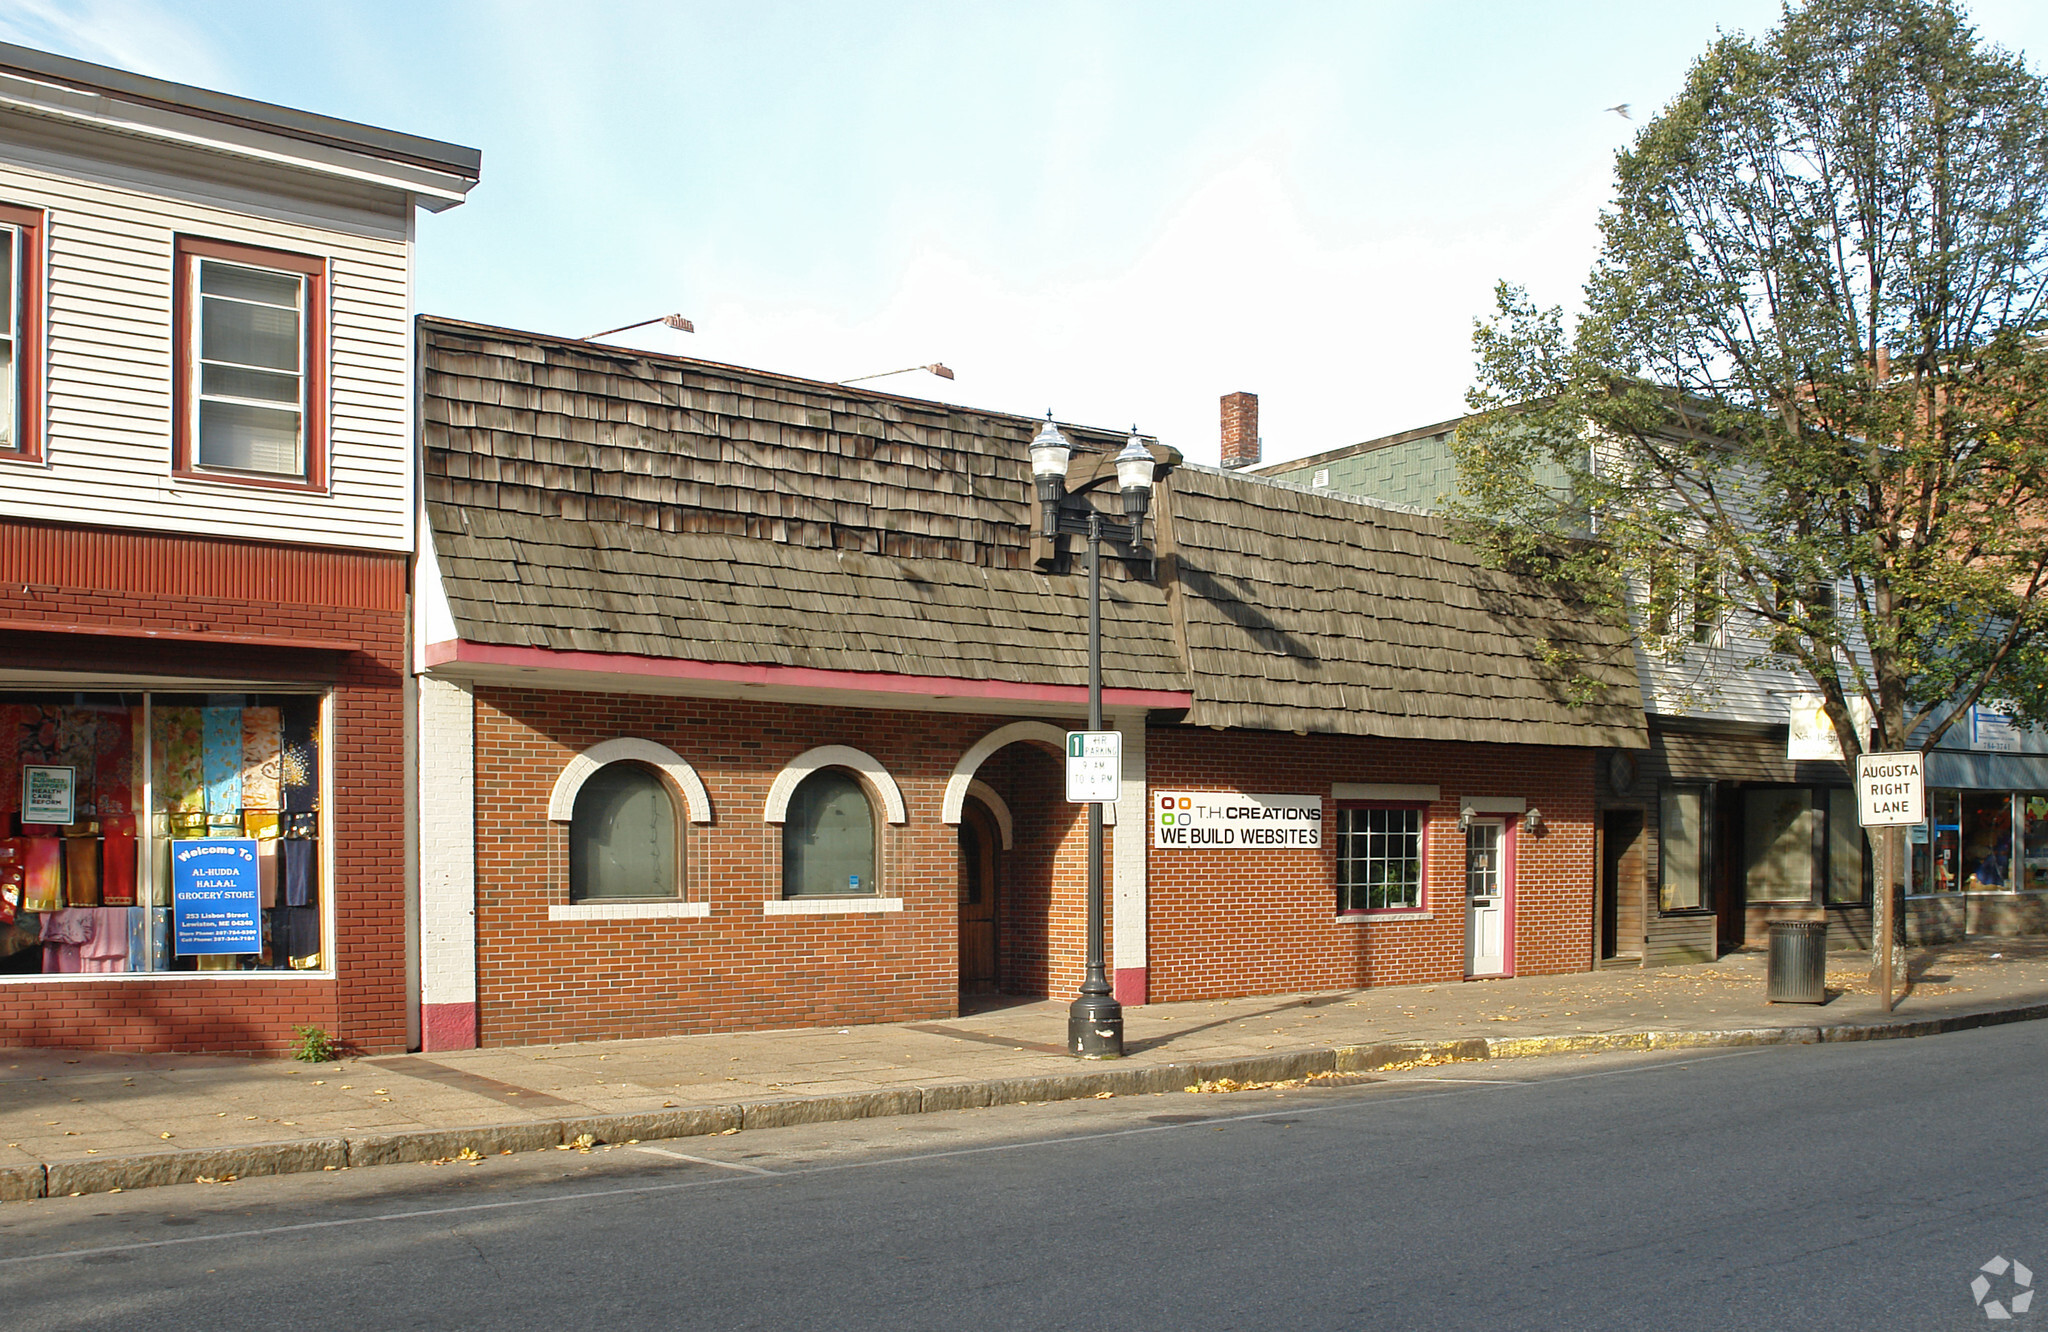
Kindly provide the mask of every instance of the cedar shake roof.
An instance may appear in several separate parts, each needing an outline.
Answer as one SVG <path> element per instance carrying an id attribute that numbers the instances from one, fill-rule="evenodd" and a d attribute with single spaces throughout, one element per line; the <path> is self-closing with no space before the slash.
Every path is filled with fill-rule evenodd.
<path id="1" fill-rule="evenodd" d="M 700 362 L 438 320 L 422 320 L 427 516 L 449 605 L 461 636 L 473 642 L 745 664 L 1083 686 L 1086 681 L 1086 585 L 1080 576 L 1043 574 L 1030 564 L 1033 510 L 1026 447 L 1036 422 Z M 1104 678 L 1108 688 L 1187 691 L 1188 682 L 1161 588 L 1104 573 Z M 1115 449 L 1122 437 L 1069 429 L 1080 440 Z"/>
<path id="2" fill-rule="evenodd" d="M 704 362 L 423 317 L 424 477 L 430 535 L 457 632 L 472 642 L 702 661 L 1062 685 L 1085 683 L 1085 573 L 1040 573 L 1027 445 L 1039 422 Z M 1570 614 L 1539 586 L 1481 566 L 1475 553 L 1446 539 L 1440 520 L 1187 465 L 1159 488 L 1161 587 L 1123 576 L 1115 560 L 1103 569 L 1106 686 L 1194 693 L 1190 724 L 1512 743 L 1645 746 L 1646 742 L 1628 639 Z M 1593 707 L 1571 706 L 1537 654 L 1543 644 L 1570 639 L 1612 656 L 1606 695 Z M 1062 425 L 1076 443 L 1115 453 L 1122 435 Z"/>
<path id="3" fill-rule="evenodd" d="M 1378 735 L 1399 738 L 1641 748 L 1648 744 L 1628 633 L 1572 611 L 1541 583 L 1486 566 L 1474 550 L 1449 538 L 1441 518 L 1211 468 L 1182 465 L 1171 477 L 1166 536 L 1196 695 L 1188 724 Z M 1545 665 L 1546 646 L 1568 646 L 1601 689 L 1589 705 L 1568 702 L 1563 674 Z"/>

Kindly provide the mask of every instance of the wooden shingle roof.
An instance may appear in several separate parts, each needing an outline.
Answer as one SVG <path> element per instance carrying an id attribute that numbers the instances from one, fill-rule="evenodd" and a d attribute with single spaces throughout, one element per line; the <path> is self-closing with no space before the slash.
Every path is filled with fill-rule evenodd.
<path id="1" fill-rule="evenodd" d="M 1449 538 L 1442 519 L 1213 469 L 1183 465 L 1171 479 L 1167 524 L 1177 616 L 1182 620 L 1196 700 L 1188 724 L 1379 735 L 1399 738 L 1642 747 L 1647 743 L 1629 636 L 1561 604 L 1544 584 L 1485 566 L 1474 550 Z M 1557 648 L 1567 649 L 1601 688 L 1589 704 L 1571 701 L 1567 672 L 1548 664 Z"/>
<path id="2" fill-rule="evenodd" d="M 422 319 L 424 479 L 428 524 L 442 584 L 460 637 L 478 643 L 738 664 L 1056 685 L 1085 683 L 1085 581 L 1080 571 L 1047 575 L 1034 562 L 1035 509 L 1025 448 L 1038 422 L 708 363 L 436 319 Z M 1114 689 L 1193 692 L 1189 724 L 1515 743 L 1642 746 L 1645 742 L 1629 642 L 1449 540 L 1440 521 L 1211 469 L 1182 466 L 1159 489 L 1163 585 L 1104 574 L 1105 684 Z M 1561 642 L 1595 658 L 1605 690 L 1592 706 L 1573 705 L 1544 654 Z M 1122 437 L 1067 427 L 1080 444 L 1115 452 Z"/>

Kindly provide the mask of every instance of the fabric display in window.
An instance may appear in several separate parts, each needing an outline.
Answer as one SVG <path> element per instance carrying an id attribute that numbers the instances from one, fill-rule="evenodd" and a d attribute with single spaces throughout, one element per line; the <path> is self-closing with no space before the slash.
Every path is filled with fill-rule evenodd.
<path id="1" fill-rule="evenodd" d="M 93 938 L 98 921 L 97 908 L 65 908 L 50 915 L 43 923 L 44 964 L 43 969 L 46 974 L 76 974 L 83 969 L 82 948 Z"/>
<path id="2" fill-rule="evenodd" d="M 61 839 L 53 837 L 31 837 L 26 839 L 25 864 L 24 910 L 35 912 L 55 912 L 63 907 L 63 851 Z"/>
<path id="3" fill-rule="evenodd" d="M 188 707 L 159 707 L 152 712 L 156 732 L 153 741 L 155 796 L 158 808 L 172 813 L 204 811 L 204 737 L 200 709 Z"/>
<path id="4" fill-rule="evenodd" d="M 127 926 L 128 907 L 100 907 L 92 909 L 96 917 L 92 936 L 81 947 L 82 971 L 89 973 L 119 973 L 128 970 L 129 933 Z"/>
<path id="5" fill-rule="evenodd" d="M 280 875 L 280 841 L 275 838 L 258 840 L 257 857 L 259 881 L 259 906 L 267 911 L 277 906 Z"/>
<path id="6" fill-rule="evenodd" d="M 117 707 L 98 707 L 92 710 L 96 713 L 95 804 L 88 809 L 104 817 L 130 816 L 134 807 L 133 723 L 130 709 Z"/>
<path id="7" fill-rule="evenodd" d="M 57 754 L 51 761 L 73 769 L 75 810 L 80 814 L 88 815 L 96 808 L 95 783 L 98 761 L 98 737 L 100 714 L 97 710 L 80 707 L 49 708 L 57 717 Z"/>
<path id="8" fill-rule="evenodd" d="M 0 838 L 0 925 L 12 924 L 22 910 L 26 875 L 26 847 L 22 838 Z"/>
<path id="9" fill-rule="evenodd" d="M 136 904 L 137 849 L 134 818 L 126 816 L 113 816 L 103 819 L 104 837 L 102 842 L 101 889 L 101 903 L 109 907 L 128 907 Z"/>
<path id="10" fill-rule="evenodd" d="M 280 774 L 283 737 L 281 709 L 275 707 L 249 707 L 241 710 L 242 754 L 241 800 L 245 809 L 276 810 L 282 808 Z"/>
<path id="11" fill-rule="evenodd" d="M 149 908 L 140 906 L 126 908 L 127 956 L 127 971 L 148 971 Z"/>
<path id="12" fill-rule="evenodd" d="M 231 815 L 239 826 L 242 802 L 243 732 L 241 708 L 209 707 L 202 710 L 203 730 L 203 771 L 206 812 L 217 819 Z"/>
<path id="13" fill-rule="evenodd" d="M 317 967 L 320 950 L 320 914 L 317 908 L 305 906 L 286 906 L 272 913 L 272 949 L 274 958 L 287 959 L 295 968 L 306 969 L 305 964 L 309 958 L 312 966 Z"/>
<path id="14" fill-rule="evenodd" d="M 65 867 L 65 895 L 67 907 L 99 907 L 101 902 L 99 841 L 97 837 L 85 834 L 66 835 L 63 840 Z"/>
<path id="15" fill-rule="evenodd" d="M 309 699 L 295 702 L 282 708 L 280 775 L 282 808 L 287 812 L 317 810 L 319 726 L 317 701 Z"/>
<path id="16" fill-rule="evenodd" d="M 0 704 L 0 813 L 15 813 L 21 809 L 21 766 L 18 759 L 22 706 L 14 704 Z"/>
<path id="17" fill-rule="evenodd" d="M 318 875 L 317 841 L 306 838 L 290 837 L 282 841 L 284 900 L 287 907 L 307 907 L 317 900 Z"/>
<path id="18" fill-rule="evenodd" d="M 171 908 L 162 906 L 147 907 L 149 939 L 149 955 L 155 959 L 155 970 L 168 970 L 172 959 L 173 915 Z"/>

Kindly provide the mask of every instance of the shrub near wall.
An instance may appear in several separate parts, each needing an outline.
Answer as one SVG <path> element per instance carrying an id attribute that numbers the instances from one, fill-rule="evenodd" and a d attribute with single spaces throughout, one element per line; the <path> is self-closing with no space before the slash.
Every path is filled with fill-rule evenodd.
<path id="1" fill-rule="evenodd" d="M 1517 833 L 1514 973 L 1524 975 L 1583 971 L 1591 966 L 1595 899 L 1593 754 L 1589 750 L 1154 728 L 1147 733 L 1149 787 L 1324 796 L 1326 822 L 1321 849 L 1150 849 L 1150 997 L 1165 1001 L 1463 980 L 1465 937 L 1463 838 L 1457 825 L 1461 795 L 1521 797 L 1544 814 L 1543 834 Z M 1335 835 L 1329 796 L 1333 783 L 1437 784 L 1441 794 L 1426 816 L 1426 905 L 1430 919 L 1404 921 L 1340 919 L 1335 915 Z"/>

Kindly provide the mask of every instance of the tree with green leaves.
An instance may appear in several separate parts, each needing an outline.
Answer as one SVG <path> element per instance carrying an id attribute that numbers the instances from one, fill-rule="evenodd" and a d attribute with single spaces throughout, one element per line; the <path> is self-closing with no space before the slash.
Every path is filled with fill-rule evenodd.
<path id="1" fill-rule="evenodd" d="M 1698 650 L 1683 625 L 1725 615 L 1753 627 L 1758 660 L 1797 671 L 1821 697 L 1845 755 L 1932 745 L 1976 702 L 1996 703 L 2024 722 L 2048 720 L 2048 144 L 2048 90 L 2018 56 L 1986 44 L 1945 0 L 1809 0 L 1760 38 L 1724 34 L 1694 63 L 1682 92 L 1617 156 L 1615 198 L 1601 218 L 1602 246 L 1575 322 L 1503 283 L 1497 312 L 1474 331 L 1479 376 L 1457 441 L 1462 513 L 1501 560 L 1547 573 L 1598 610 L 1620 616 L 1633 598 L 1642 649 L 1676 655 Z M 1874 739 L 1857 726 L 1855 699 L 1874 721 Z"/>

